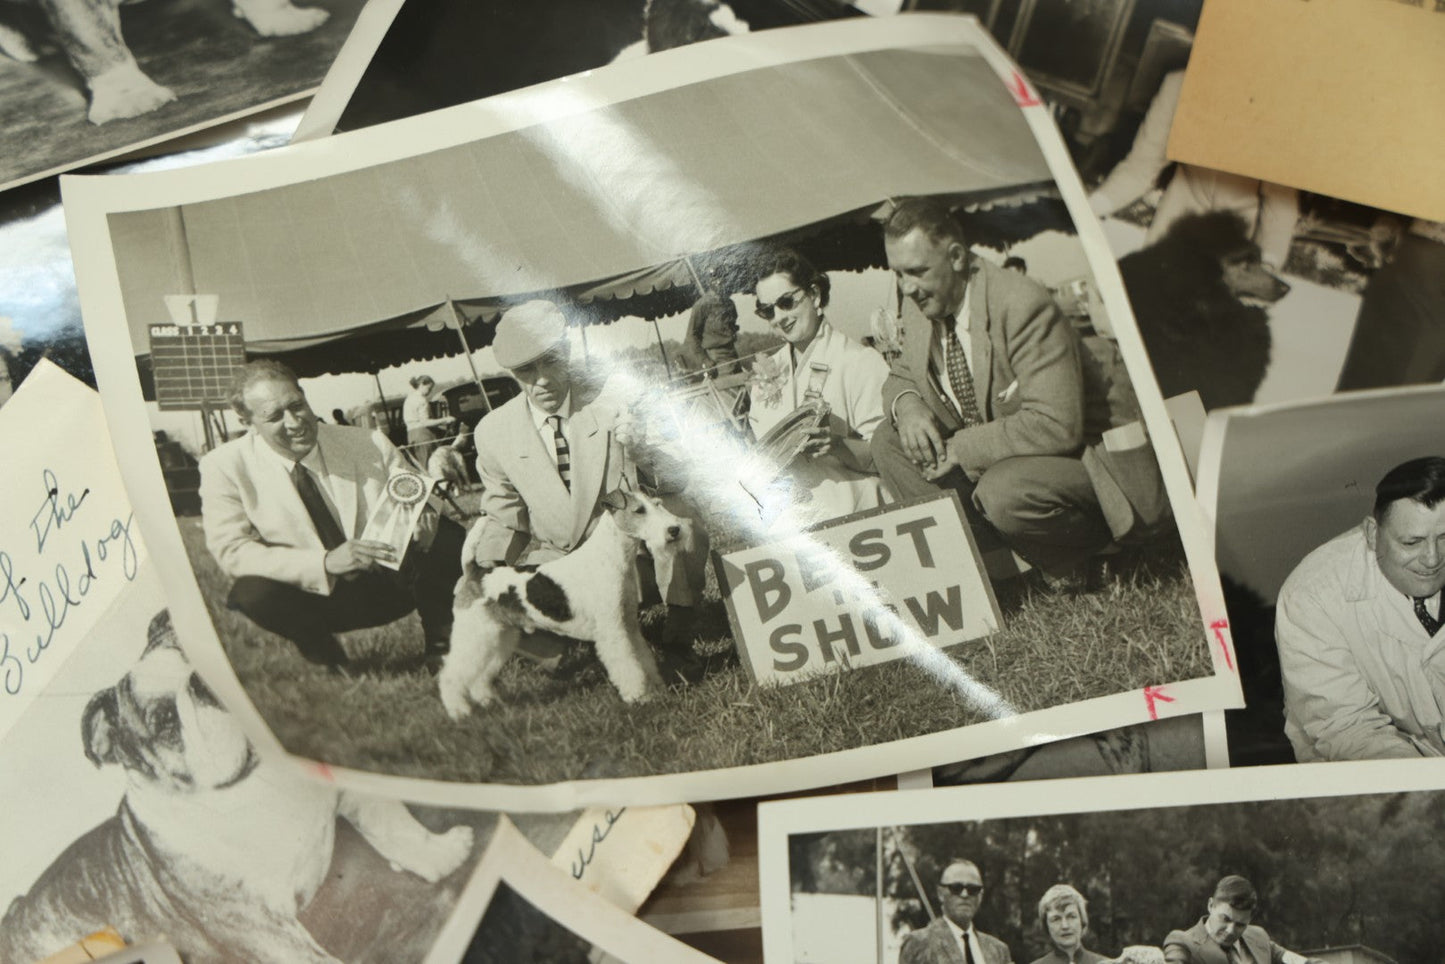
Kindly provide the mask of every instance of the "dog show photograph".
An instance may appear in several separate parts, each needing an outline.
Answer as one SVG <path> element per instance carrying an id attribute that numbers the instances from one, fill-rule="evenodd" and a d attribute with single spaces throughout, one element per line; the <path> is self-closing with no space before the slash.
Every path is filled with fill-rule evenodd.
<path id="1" fill-rule="evenodd" d="M 178 625 L 254 740 L 321 764 L 344 786 L 397 786 L 408 800 L 514 809 L 768 793 L 945 763 L 1029 745 L 1034 733 L 1080 734 L 1233 704 L 1227 633 L 1205 630 L 1220 604 L 1183 460 L 1101 240 L 1074 225 L 1084 194 L 1056 162 L 1063 154 L 984 34 L 956 19 L 919 17 L 794 32 L 799 49 L 774 65 L 738 72 L 684 50 L 582 79 L 501 96 L 487 112 L 444 112 L 342 135 L 348 150 L 309 144 L 200 169 L 66 182 L 90 342 L 141 524 L 163 567 Z M 199 461 L 167 472 L 149 453 L 159 431 Z M 536 125 L 511 129 L 521 104 L 543 111 Z M 738 57 L 777 46 L 735 36 Z M 578 113 L 572 93 L 599 99 Z"/>
<path id="2" fill-rule="evenodd" d="M 284 0 L 7 0 L 0 4 L 0 104 L 8 142 L 0 166 L 0 187 L 12 186 L 305 96 L 318 86 L 364 4 L 359 0 L 318 0 L 296 4 Z"/>

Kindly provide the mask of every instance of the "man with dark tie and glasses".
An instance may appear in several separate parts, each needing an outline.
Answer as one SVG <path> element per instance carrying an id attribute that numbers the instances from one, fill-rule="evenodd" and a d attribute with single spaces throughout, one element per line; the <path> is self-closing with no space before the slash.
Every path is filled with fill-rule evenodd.
<path id="1" fill-rule="evenodd" d="M 902 316 L 902 350 L 882 391 L 886 423 L 872 435 L 872 457 L 888 489 L 901 500 L 957 491 L 985 554 L 1003 544 L 1039 570 L 1047 589 L 1073 592 L 1087 588 L 1088 560 L 1135 525 L 1134 500 L 1116 485 L 1096 489 L 1090 461 L 1108 457 L 1099 441 L 1111 424 L 1086 425 L 1085 414 L 1108 405 L 1086 405 L 1080 337 L 1059 310 L 1048 290 L 1024 275 L 1001 268 L 971 254 L 958 221 L 941 202 L 924 197 L 901 200 L 883 225 L 885 253 L 902 292 L 919 310 Z M 1158 470 L 1146 448 L 1150 484 L 1154 486 Z"/>
<path id="2" fill-rule="evenodd" d="M 1010 949 L 1002 941 L 975 928 L 973 922 L 981 904 L 984 887 L 979 869 L 972 861 L 955 857 L 943 871 L 935 892 L 940 913 L 929 925 L 904 937 L 898 960 L 899 964 L 1012 964 Z"/>
<path id="3" fill-rule="evenodd" d="M 232 582 L 226 604 L 263 628 L 292 641 L 303 659 L 338 670 L 349 661 L 336 633 L 388 624 L 416 610 L 422 621 L 425 662 L 435 668 L 450 645 L 452 590 L 459 575 L 462 527 L 425 509 L 414 540 L 400 561 L 389 543 L 359 538 L 374 510 L 385 500 L 389 479 L 412 468 L 382 434 L 364 428 L 323 424 L 312 409 L 294 373 L 281 362 L 260 359 L 245 366 L 233 385 L 229 403 L 249 431 L 206 454 L 200 461 L 202 520 L 208 550 Z"/>
<path id="4" fill-rule="evenodd" d="M 1172 931 L 1165 938 L 1163 950 L 1167 964 L 1322 964 L 1322 962 L 1288 950 L 1273 942 L 1264 928 L 1252 923 L 1257 909 L 1258 897 L 1253 885 L 1243 877 L 1232 875 L 1220 879 L 1207 903 L 1206 915 L 1190 929 Z"/>
<path id="5" fill-rule="evenodd" d="M 1276 635 L 1285 701 L 1285 730 L 1299 761 L 1445 756 L 1445 634 L 1442 629 L 1442 589 L 1445 585 L 1445 458 L 1434 456 L 1409 460 L 1390 469 L 1378 482 L 1373 508 L 1363 521 L 1307 554 L 1281 587 L 1276 605 Z"/>

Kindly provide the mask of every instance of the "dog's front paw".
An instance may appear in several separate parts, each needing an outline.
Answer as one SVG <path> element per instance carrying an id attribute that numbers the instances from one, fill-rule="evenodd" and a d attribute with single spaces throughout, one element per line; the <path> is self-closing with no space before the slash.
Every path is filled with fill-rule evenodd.
<path id="1" fill-rule="evenodd" d="M 430 883 L 434 883 L 453 873 L 472 853 L 475 835 L 471 827 L 457 825 L 444 833 L 430 836 L 425 846 L 409 862 L 409 866 L 405 868 Z"/>
<path id="2" fill-rule="evenodd" d="M 114 120 L 135 117 L 153 111 L 177 98 L 173 91 L 157 84 L 144 74 L 132 60 L 106 71 L 90 79 L 91 97 L 88 119 L 98 125 Z"/>
<path id="3" fill-rule="evenodd" d="M 288 4 L 260 3 L 253 1 L 238 3 L 233 7 L 234 16 L 248 21 L 261 36 L 286 36 L 302 34 L 315 29 L 329 18 L 328 11 L 312 7 L 301 8 Z"/>

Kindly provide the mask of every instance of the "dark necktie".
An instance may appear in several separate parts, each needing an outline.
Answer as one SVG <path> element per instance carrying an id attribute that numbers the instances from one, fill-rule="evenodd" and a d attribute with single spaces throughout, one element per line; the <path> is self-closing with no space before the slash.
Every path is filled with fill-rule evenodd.
<path id="1" fill-rule="evenodd" d="M 553 430 L 553 437 L 556 456 L 558 473 L 566 489 L 570 492 L 570 448 L 562 429 L 562 417 L 558 415 L 550 415 L 547 419 Z"/>
<path id="2" fill-rule="evenodd" d="M 962 941 L 964 953 L 964 958 L 965 964 L 974 964 L 974 957 L 971 950 L 971 942 L 968 933 L 964 932 Z"/>
<path id="3" fill-rule="evenodd" d="M 1442 624 L 1442 620 L 1431 616 L 1427 611 L 1425 598 L 1413 598 L 1415 614 L 1428 636 L 1433 637 L 1439 630 Z"/>
<path id="4" fill-rule="evenodd" d="M 943 342 L 944 356 L 948 380 L 958 403 L 959 413 L 966 428 L 983 422 L 977 403 L 974 384 L 963 348 L 951 318 L 944 323 Z"/>
<path id="5" fill-rule="evenodd" d="M 294 465 L 292 472 L 293 482 L 317 533 L 325 549 L 330 550 L 344 543 L 346 538 L 334 515 L 326 504 L 318 484 L 311 471 L 298 461 Z"/>

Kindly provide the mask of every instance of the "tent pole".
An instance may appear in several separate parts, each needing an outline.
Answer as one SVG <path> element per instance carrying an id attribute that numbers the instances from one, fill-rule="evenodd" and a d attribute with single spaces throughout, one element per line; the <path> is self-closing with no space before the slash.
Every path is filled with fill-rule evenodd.
<path id="1" fill-rule="evenodd" d="M 875 848 L 876 940 L 877 964 L 884 964 L 884 933 L 885 929 L 884 892 L 884 852 L 883 829 L 881 823 L 876 830 Z"/>
<path id="2" fill-rule="evenodd" d="M 653 318 L 652 321 L 666 373 L 667 378 L 670 382 L 673 376 L 672 371 L 657 319 Z"/>
<path id="3" fill-rule="evenodd" d="M 446 300 L 453 316 L 461 343 L 474 380 L 480 390 L 484 406 L 489 414 L 493 410 L 486 391 L 475 365 L 470 347 L 464 332 L 464 320 L 452 299 L 448 296 Z"/>
<path id="4" fill-rule="evenodd" d="M 390 438 L 394 433 L 394 427 L 391 414 L 386 405 L 385 396 L 379 376 L 379 372 L 374 372 L 381 412 L 386 421 L 386 430 L 385 434 Z"/>

